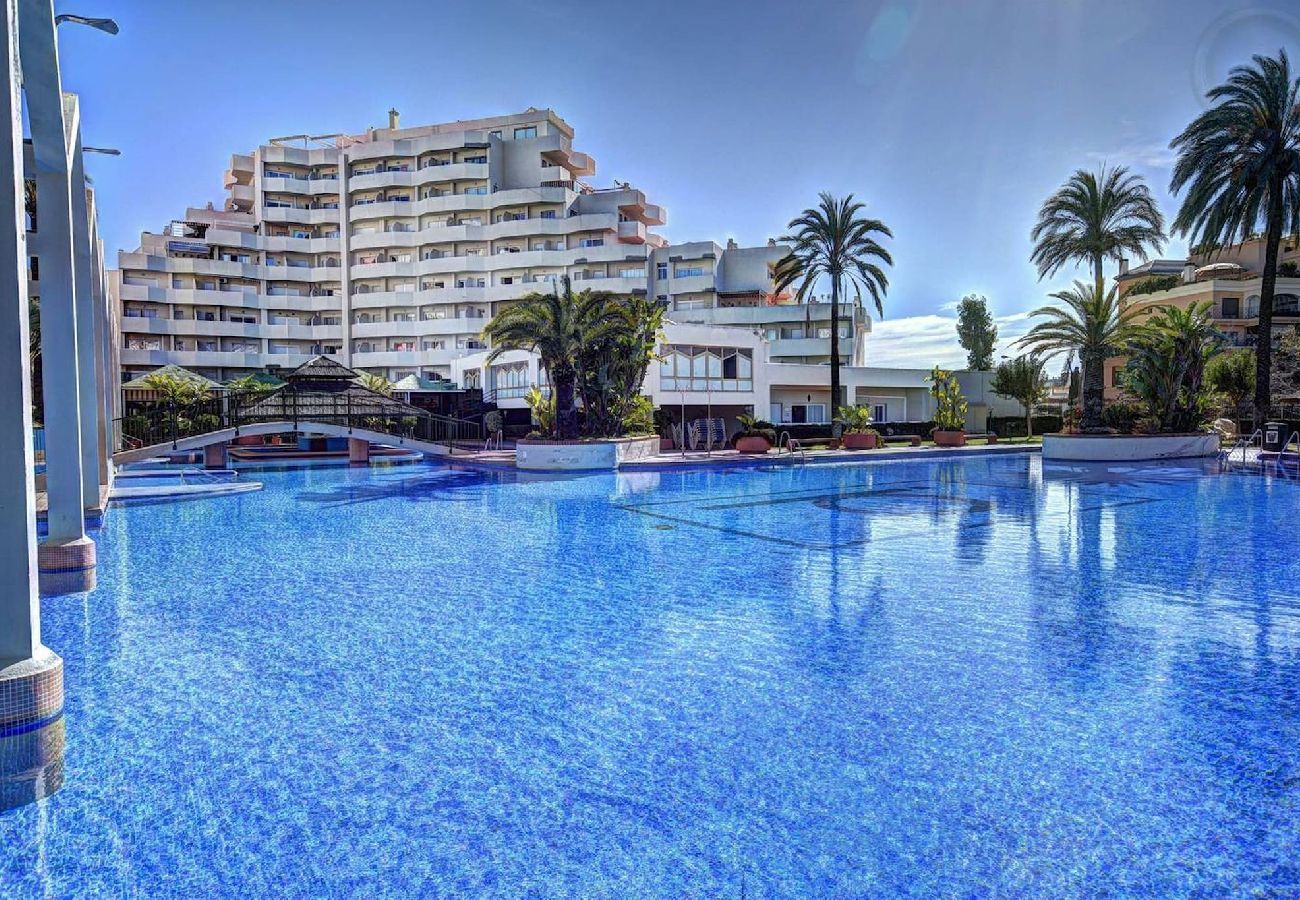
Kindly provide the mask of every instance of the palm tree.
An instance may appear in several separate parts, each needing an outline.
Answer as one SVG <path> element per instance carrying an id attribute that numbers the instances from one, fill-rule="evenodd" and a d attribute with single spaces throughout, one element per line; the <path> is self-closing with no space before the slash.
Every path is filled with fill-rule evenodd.
<path id="1" fill-rule="evenodd" d="M 1213 300 L 1205 300 L 1185 308 L 1169 305 L 1156 308 L 1134 335 L 1123 375 L 1126 389 L 1140 399 L 1163 431 L 1189 432 L 1199 425 L 1208 399 L 1203 388 L 1207 364 L 1222 351 L 1224 337 L 1216 328 L 1212 316 Z"/>
<path id="2" fill-rule="evenodd" d="M 1096 173 L 1078 169 L 1062 187 L 1043 203 L 1031 237 L 1035 245 L 1031 258 L 1037 267 L 1040 279 L 1053 275 L 1066 264 L 1090 262 L 1098 289 L 1104 288 L 1103 262 L 1107 259 L 1118 260 L 1128 253 L 1145 258 L 1147 246 L 1159 251 L 1165 243 L 1163 218 L 1148 188 L 1141 178 L 1121 166 L 1109 169 L 1103 165 Z"/>
<path id="3" fill-rule="evenodd" d="M 1300 77 L 1293 80 L 1286 52 L 1281 50 L 1277 58 L 1254 55 L 1252 65 L 1233 68 L 1226 83 L 1213 88 L 1206 96 L 1213 104 L 1170 143 L 1178 153 L 1170 185 L 1173 194 L 1189 188 L 1172 227 L 1196 245 L 1212 248 L 1247 240 L 1262 221 L 1265 234 L 1265 255 L 1259 304 L 1254 409 L 1256 425 L 1266 420 L 1270 410 L 1271 337 L 1278 254 L 1284 230 L 1300 234 Z"/>
<path id="4" fill-rule="evenodd" d="M 359 385 L 367 389 L 387 397 L 391 396 L 393 391 L 393 385 L 385 376 L 373 373 L 364 372 L 359 375 L 357 381 Z"/>
<path id="5" fill-rule="evenodd" d="M 493 345 L 486 360 L 489 364 L 511 349 L 537 352 L 542 366 L 548 374 L 555 396 L 557 432 L 560 438 L 570 439 L 578 437 L 578 425 L 575 386 L 579 361 L 584 349 L 626 326 L 626 319 L 611 293 L 585 290 L 574 294 L 569 278 L 564 277 L 561 289 L 549 294 L 529 293 L 513 305 L 498 313 L 484 328 L 483 334 Z"/>
<path id="6" fill-rule="evenodd" d="M 1052 293 L 1051 298 L 1061 301 L 1065 306 L 1046 306 L 1035 309 L 1030 315 L 1047 319 L 1033 326 L 1016 344 L 1048 357 L 1060 353 L 1075 353 L 1082 363 L 1082 429 L 1088 430 L 1100 429 L 1104 394 L 1104 360 L 1129 342 L 1135 333 L 1135 319 L 1141 312 L 1135 307 L 1125 308 L 1120 302 L 1115 287 L 1106 293 L 1099 284 L 1091 286 L 1077 280 L 1071 290 Z"/>
<path id="7" fill-rule="evenodd" d="M 822 191 L 819 206 L 807 209 L 788 224 L 793 233 L 778 240 L 793 245 L 790 253 L 777 262 L 775 273 L 775 289 L 778 293 L 798 281 L 797 298 L 801 303 L 818 280 L 824 276 L 830 280 L 832 301 L 831 316 L 831 409 L 838 409 L 843 403 L 840 390 L 839 309 L 841 293 L 847 285 L 852 285 L 856 303 L 860 304 L 864 290 L 872 299 L 878 314 L 883 316 L 883 298 L 888 286 L 887 276 L 878 263 L 892 265 L 892 257 L 876 240 L 876 234 L 893 238 L 891 230 L 881 221 L 863 216 L 864 204 L 855 201 L 852 194 L 838 199 Z"/>

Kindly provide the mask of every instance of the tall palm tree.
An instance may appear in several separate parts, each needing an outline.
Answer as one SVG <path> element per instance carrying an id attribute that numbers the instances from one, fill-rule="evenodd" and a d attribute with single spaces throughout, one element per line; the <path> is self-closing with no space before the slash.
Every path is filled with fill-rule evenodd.
<path id="1" fill-rule="evenodd" d="M 1142 315 L 1136 307 L 1123 307 L 1113 286 L 1109 292 L 1077 280 L 1071 290 L 1054 293 L 1050 296 L 1065 306 L 1043 306 L 1029 315 L 1046 319 L 1033 326 L 1017 343 L 1033 352 L 1047 356 L 1073 352 L 1080 359 L 1082 370 L 1082 427 L 1086 430 L 1100 429 L 1104 394 L 1104 360 L 1128 343 L 1135 334 L 1137 316 Z"/>
<path id="2" fill-rule="evenodd" d="M 855 201 L 852 194 L 837 199 L 827 192 L 821 192 L 819 206 L 807 209 L 788 224 L 793 233 L 778 240 L 793 245 L 790 253 L 777 262 L 775 273 L 775 289 L 778 293 L 798 281 L 797 298 L 802 303 L 821 276 L 828 277 L 831 287 L 831 410 L 838 409 L 843 403 L 840 386 L 839 317 L 840 298 L 846 286 L 852 286 L 856 303 L 860 304 L 864 292 L 871 296 L 878 314 L 883 315 L 883 300 L 889 280 L 879 264 L 892 265 L 892 256 L 876 240 L 877 234 L 893 238 L 892 232 L 882 221 L 863 216 L 864 204 Z"/>
<path id="3" fill-rule="evenodd" d="M 1232 68 L 1227 82 L 1212 89 L 1206 96 L 1213 104 L 1170 143 L 1178 155 L 1171 181 L 1171 193 L 1189 188 L 1172 227 L 1193 243 L 1212 248 L 1247 240 L 1262 221 L 1265 234 L 1265 256 L 1259 304 L 1254 409 L 1257 425 L 1267 418 L 1270 406 L 1272 316 L 1279 249 L 1284 230 L 1300 234 L 1300 77 L 1293 79 L 1285 50 L 1275 58 L 1254 55 L 1252 65 Z"/>
<path id="4" fill-rule="evenodd" d="M 574 294 L 569 278 L 564 277 L 561 288 L 549 294 L 530 292 L 513 305 L 498 313 L 484 328 L 483 334 L 493 345 L 486 360 L 489 364 L 511 349 L 537 352 L 542 366 L 548 374 L 555 397 L 557 431 L 561 438 L 570 439 L 578 437 L 578 424 L 575 385 L 579 360 L 586 347 L 625 327 L 627 321 L 612 293 L 586 290 Z"/>
<path id="5" fill-rule="evenodd" d="M 1103 262 L 1108 259 L 1118 261 L 1126 253 L 1146 258 L 1148 246 L 1159 252 L 1165 241 L 1163 218 L 1148 188 L 1141 178 L 1121 166 L 1109 169 L 1103 164 L 1096 173 L 1078 169 L 1064 185 L 1044 202 L 1030 237 L 1035 244 L 1031 259 L 1037 267 L 1040 279 L 1054 274 L 1065 265 L 1082 262 L 1091 264 L 1096 284 L 1104 290 Z"/>

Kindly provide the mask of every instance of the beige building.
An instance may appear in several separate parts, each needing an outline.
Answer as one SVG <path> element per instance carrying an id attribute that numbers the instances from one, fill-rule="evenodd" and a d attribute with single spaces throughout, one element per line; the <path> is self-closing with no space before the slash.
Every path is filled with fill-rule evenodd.
<path id="1" fill-rule="evenodd" d="M 1226 335 L 1230 346 L 1251 348 L 1258 340 L 1258 311 L 1263 268 L 1264 240 L 1256 238 L 1215 254 L 1195 254 L 1187 260 L 1154 260 L 1132 269 L 1122 262 L 1117 284 L 1126 306 L 1144 308 L 1172 305 L 1184 308 L 1209 300 L 1216 327 Z M 1300 327 L 1300 241 L 1294 236 L 1283 240 L 1279 258 L 1273 313 L 1273 341 L 1285 330 Z M 1106 397 L 1113 400 L 1123 394 L 1119 384 L 1119 373 L 1125 361 L 1121 356 L 1105 361 Z"/>

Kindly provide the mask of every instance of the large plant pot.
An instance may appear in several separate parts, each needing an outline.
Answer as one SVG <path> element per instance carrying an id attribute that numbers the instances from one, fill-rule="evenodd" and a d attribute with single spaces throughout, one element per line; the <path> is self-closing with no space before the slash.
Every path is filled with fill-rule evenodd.
<path id="1" fill-rule="evenodd" d="M 933 432 L 933 439 L 936 446 L 945 447 L 960 447 L 965 446 L 966 440 L 966 433 L 963 431 L 949 431 L 937 430 Z"/>
<path id="2" fill-rule="evenodd" d="M 737 452 L 744 454 L 765 454 L 772 449 L 772 445 L 765 437 L 752 435 L 750 436 L 741 436 L 736 438 L 735 445 Z"/>
<path id="3" fill-rule="evenodd" d="M 851 450 L 870 450 L 875 448 L 877 444 L 877 434 L 849 433 L 845 433 L 842 440 L 844 448 Z"/>

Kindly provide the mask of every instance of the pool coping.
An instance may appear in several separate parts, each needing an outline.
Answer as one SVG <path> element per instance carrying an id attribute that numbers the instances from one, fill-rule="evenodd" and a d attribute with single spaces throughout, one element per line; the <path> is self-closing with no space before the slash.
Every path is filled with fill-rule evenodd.
<path id="1" fill-rule="evenodd" d="M 133 487 L 115 487 L 110 495 L 110 502 L 171 499 L 187 499 L 243 493 L 262 490 L 263 486 L 260 482 L 250 482 L 246 481 L 215 484 L 177 485 L 164 485 Z"/>
<path id="2" fill-rule="evenodd" d="M 935 447 L 905 448 L 866 451 L 816 450 L 792 453 L 752 455 L 723 450 L 711 456 L 700 454 L 683 458 L 670 452 L 637 460 L 629 460 L 610 470 L 548 470 L 573 475 L 603 474 L 612 471 L 620 472 L 713 469 L 762 468 L 776 466 L 798 466 L 808 464 L 858 464 L 902 460 L 927 460 L 1041 453 L 1041 445 L 995 445 L 954 448 Z M 514 459 L 500 455 L 476 460 L 473 456 L 435 457 L 436 461 L 455 466 L 493 470 L 516 470 Z"/>

